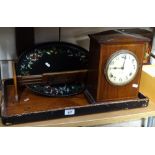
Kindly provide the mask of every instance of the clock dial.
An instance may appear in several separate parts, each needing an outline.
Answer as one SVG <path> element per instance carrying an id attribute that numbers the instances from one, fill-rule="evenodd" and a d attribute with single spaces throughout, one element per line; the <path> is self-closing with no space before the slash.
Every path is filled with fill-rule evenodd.
<path id="1" fill-rule="evenodd" d="M 136 75 L 138 70 L 138 61 L 136 56 L 131 51 L 125 50 L 120 50 L 116 52 L 110 57 L 110 58 L 107 62 L 105 72 L 106 77 L 109 83 L 120 86 L 125 85 L 132 81 Z"/>

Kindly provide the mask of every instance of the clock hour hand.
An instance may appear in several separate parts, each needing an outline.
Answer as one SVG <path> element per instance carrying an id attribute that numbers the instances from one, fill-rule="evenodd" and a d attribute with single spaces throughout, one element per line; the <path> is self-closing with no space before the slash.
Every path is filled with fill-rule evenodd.
<path id="1" fill-rule="evenodd" d="M 112 67 L 114 68 L 110 68 L 113 69 L 123 69 L 123 67 Z"/>

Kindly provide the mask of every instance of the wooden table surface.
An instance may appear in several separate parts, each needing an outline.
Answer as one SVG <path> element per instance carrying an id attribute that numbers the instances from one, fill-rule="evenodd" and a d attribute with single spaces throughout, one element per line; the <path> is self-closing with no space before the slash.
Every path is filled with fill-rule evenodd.
<path id="1" fill-rule="evenodd" d="M 142 72 L 141 83 L 140 92 L 141 92 L 146 95 L 150 98 L 149 106 L 144 108 L 140 108 L 127 110 L 123 110 L 111 112 L 102 113 L 87 115 L 74 117 L 57 119 L 50 120 L 37 122 L 20 124 L 18 125 L 11 125 L 14 126 L 58 126 L 96 126 L 114 123 L 126 122 L 127 121 L 136 120 L 144 118 L 149 118 L 147 117 L 155 116 L 155 96 L 153 90 L 152 91 L 148 91 L 150 90 L 150 85 L 152 85 L 153 84 L 148 75 L 144 72 Z M 3 126 L 1 122 L 0 121 L 0 126 Z M 154 85 L 155 85 L 155 81 L 154 81 Z M 154 80 L 155 80 L 155 77 L 154 79 L 151 79 Z"/>

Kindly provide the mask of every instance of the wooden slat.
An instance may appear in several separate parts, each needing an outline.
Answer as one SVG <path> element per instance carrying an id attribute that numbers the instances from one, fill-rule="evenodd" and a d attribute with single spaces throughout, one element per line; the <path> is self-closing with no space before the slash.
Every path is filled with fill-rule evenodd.
<path id="1" fill-rule="evenodd" d="M 13 74 L 14 87 L 15 91 L 15 100 L 18 101 L 18 91 L 17 80 L 16 75 L 15 64 L 16 63 L 12 62 Z"/>
<path id="2" fill-rule="evenodd" d="M 31 84 L 39 83 L 43 83 L 50 82 L 52 84 L 56 84 L 64 82 L 76 81 L 80 81 L 84 80 L 88 71 L 88 70 L 84 69 L 86 70 L 79 70 L 71 71 L 59 72 L 49 73 L 45 73 L 41 75 L 37 75 L 21 76 L 17 76 L 17 80 L 20 85 Z"/>

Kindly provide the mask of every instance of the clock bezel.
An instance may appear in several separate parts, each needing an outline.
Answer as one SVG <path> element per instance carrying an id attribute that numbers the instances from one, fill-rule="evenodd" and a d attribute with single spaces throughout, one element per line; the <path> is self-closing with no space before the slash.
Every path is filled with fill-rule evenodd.
<path id="1" fill-rule="evenodd" d="M 104 70 L 104 74 L 106 78 L 106 79 L 111 85 L 116 86 L 124 86 L 128 84 L 132 81 L 133 81 L 133 80 L 136 76 L 138 72 L 139 68 L 140 64 L 139 66 L 139 61 L 137 57 L 132 51 L 124 49 L 120 49 L 122 50 L 119 50 L 113 53 L 108 59 L 106 63 L 105 69 Z M 136 60 L 137 64 L 137 68 L 134 76 L 128 81 L 126 83 L 118 84 L 111 82 L 111 81 L 108 77 L 108 72 L 107 74 L 108 68 L 108 67 L 113 59 L 117 56 L 121 54 L 129 54 L 133 56 Z"/>

